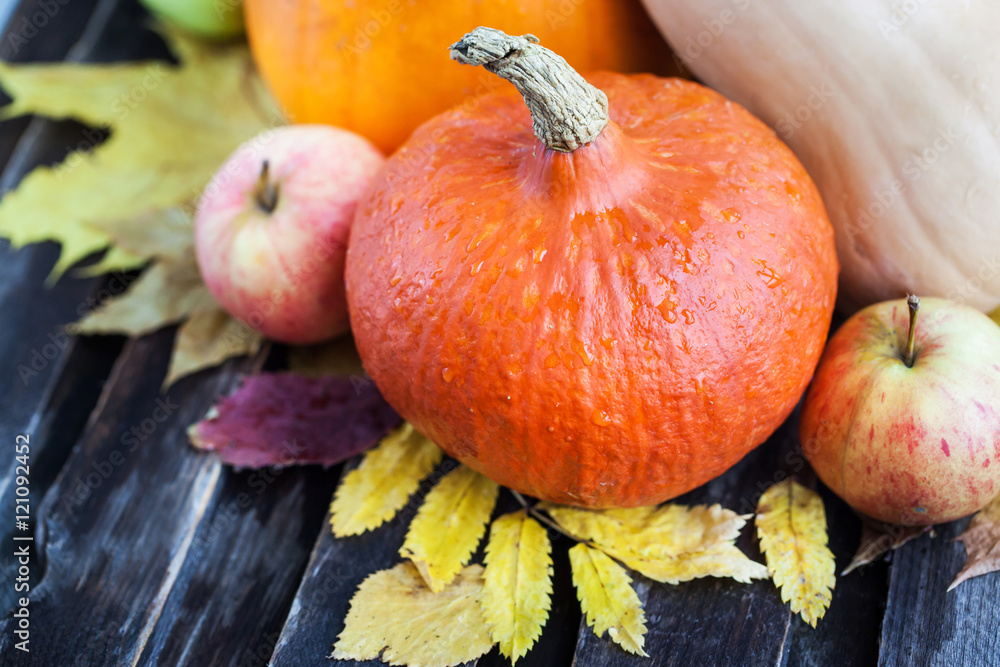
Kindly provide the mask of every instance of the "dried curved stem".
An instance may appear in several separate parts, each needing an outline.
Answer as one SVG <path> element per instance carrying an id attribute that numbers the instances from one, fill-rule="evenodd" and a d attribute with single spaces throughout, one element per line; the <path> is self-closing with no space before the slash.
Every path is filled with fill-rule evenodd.
<path id="1" fill-rule="evenodd" d="M 538 44 L 538 39 L 534 35 L 512 36 L 492 28 L 478 27 L 450 47 L 451 58 L 461 63 L 482 66 L 489 71 L 511 82 L 522 95 L 531 113 L 535 136 L 550 149 L 563 152 L 571 152 L 595 140 L 609 121 L 607 97 L 603 92 L 590 84 L 560 56 Z"/>

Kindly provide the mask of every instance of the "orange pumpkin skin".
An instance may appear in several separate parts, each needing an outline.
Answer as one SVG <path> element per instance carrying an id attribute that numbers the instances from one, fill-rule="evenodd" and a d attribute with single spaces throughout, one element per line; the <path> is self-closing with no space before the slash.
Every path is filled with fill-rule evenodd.
<path id="1" fill-rule="evenodd" d="M 245 0 L 247 34 L 255 60 L 266 82 L 293 122 L 331 124 L 357 132 L 372 141 L 387 155 L 397 148 L 419 124 L 469 96 L 500 89 L 504 84 L 488 72 L 449 64 L 446 46 L 466 30 L 479 25 L 490 25 L 519 34 L 531 31 L 578 69 L 666 73 L 672 69 L 671 52 L 637 0 L 493 0 L 474 2 L 464 0 L 356 0 L 352 4 L 337 0 Z"/>
<path id="2" fill-rule="evenodd" d="M 797 159 L 762 122 L 711 90 L 684 80 L 602 73 L 587 79 L 608 94 L 611 120 L 597 140 L 569 154 L 547 150 L 533 136 L 529 114 L 514 89 L 486 96 L 427 121 L 389 161 L 357 213 L 349 243 L 346 276 L 351 322 L 364 365 L 390 405 L 449 454 L 501 484 L 544 500 L 590 507 L 650 505 L 677 496 L 721 474 L 776 429 L 795 406 L 818 363 L 833 312 L 838 269 L 831 227 L 816 189 Z"/>

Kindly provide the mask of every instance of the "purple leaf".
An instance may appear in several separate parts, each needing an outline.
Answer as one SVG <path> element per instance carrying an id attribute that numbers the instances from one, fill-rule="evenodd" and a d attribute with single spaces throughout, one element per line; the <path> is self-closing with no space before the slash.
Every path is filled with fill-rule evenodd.
<path id="1" fill-rule="evenodd" d="M 218 452 L 223 462 L 239 467 L 255 468 L 301 464 L 331 465 L 347 459 L 373 446 L 402 420 L 383 399 L 374 384 L 368 379 L 336 377 L 307 377 L 292 373 L 265 373 L 248 377 L 239 389 L 210 409 L 205 419 L 191 426 L 187 431 L 191 442 L 196 448 Z"/>

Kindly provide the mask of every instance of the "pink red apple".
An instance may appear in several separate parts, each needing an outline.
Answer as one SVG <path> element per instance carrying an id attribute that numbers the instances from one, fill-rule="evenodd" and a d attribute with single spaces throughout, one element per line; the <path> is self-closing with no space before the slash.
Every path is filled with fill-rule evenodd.
<path id="1" fill-rule="evenodd" d="M 204 191 L 195 216 L 194 235 L 197 260 L 204 281 L 218 302 L 236 318 L 274 340 L 300 344 L 317 342 L 348 331 L 349 325 L 344 282 L 344 267 L 347 241 L 356 206 L 385 159 L 374 145 L 354 133 L 323 125 L 297 125 L 278 128 L 245 143 L 225 162 Z"/>
<path id="2" fill-rule="evenodd" d="M 912 299 L 920 309 L 913 317 L 912 356 L 907 352 L 911 317 L 907 299 L 872 305 L 851 317 L 830 340 L 805 399 L 801 416 L 800 433 L 805 454 L 824 483 L 859 512 L 882 521 L 910 525 L 930 525 L 952 520 L 977 511 L 1000 493 L 1000 327 L 979 311 L 940 298 Z"/>

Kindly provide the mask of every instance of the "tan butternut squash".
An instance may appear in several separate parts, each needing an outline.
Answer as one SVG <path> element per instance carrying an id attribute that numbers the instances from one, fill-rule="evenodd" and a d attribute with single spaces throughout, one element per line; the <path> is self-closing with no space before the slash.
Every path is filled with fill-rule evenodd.
<path id="1" fill-rule="evenodd" d="M 798 155 L 818 185 L 836 231 L 836 243 L 841 265 L 841 299 L 849 309 L 912 292 L 952 298 L 987 311 L 1000 304 L 1000 42 L 996 38 L 1000 4 L 977 0 L 961 3 L 933 0 L 643 0 L 683 63 L 706 83 L 740 103 L 770 124 Z"/>

